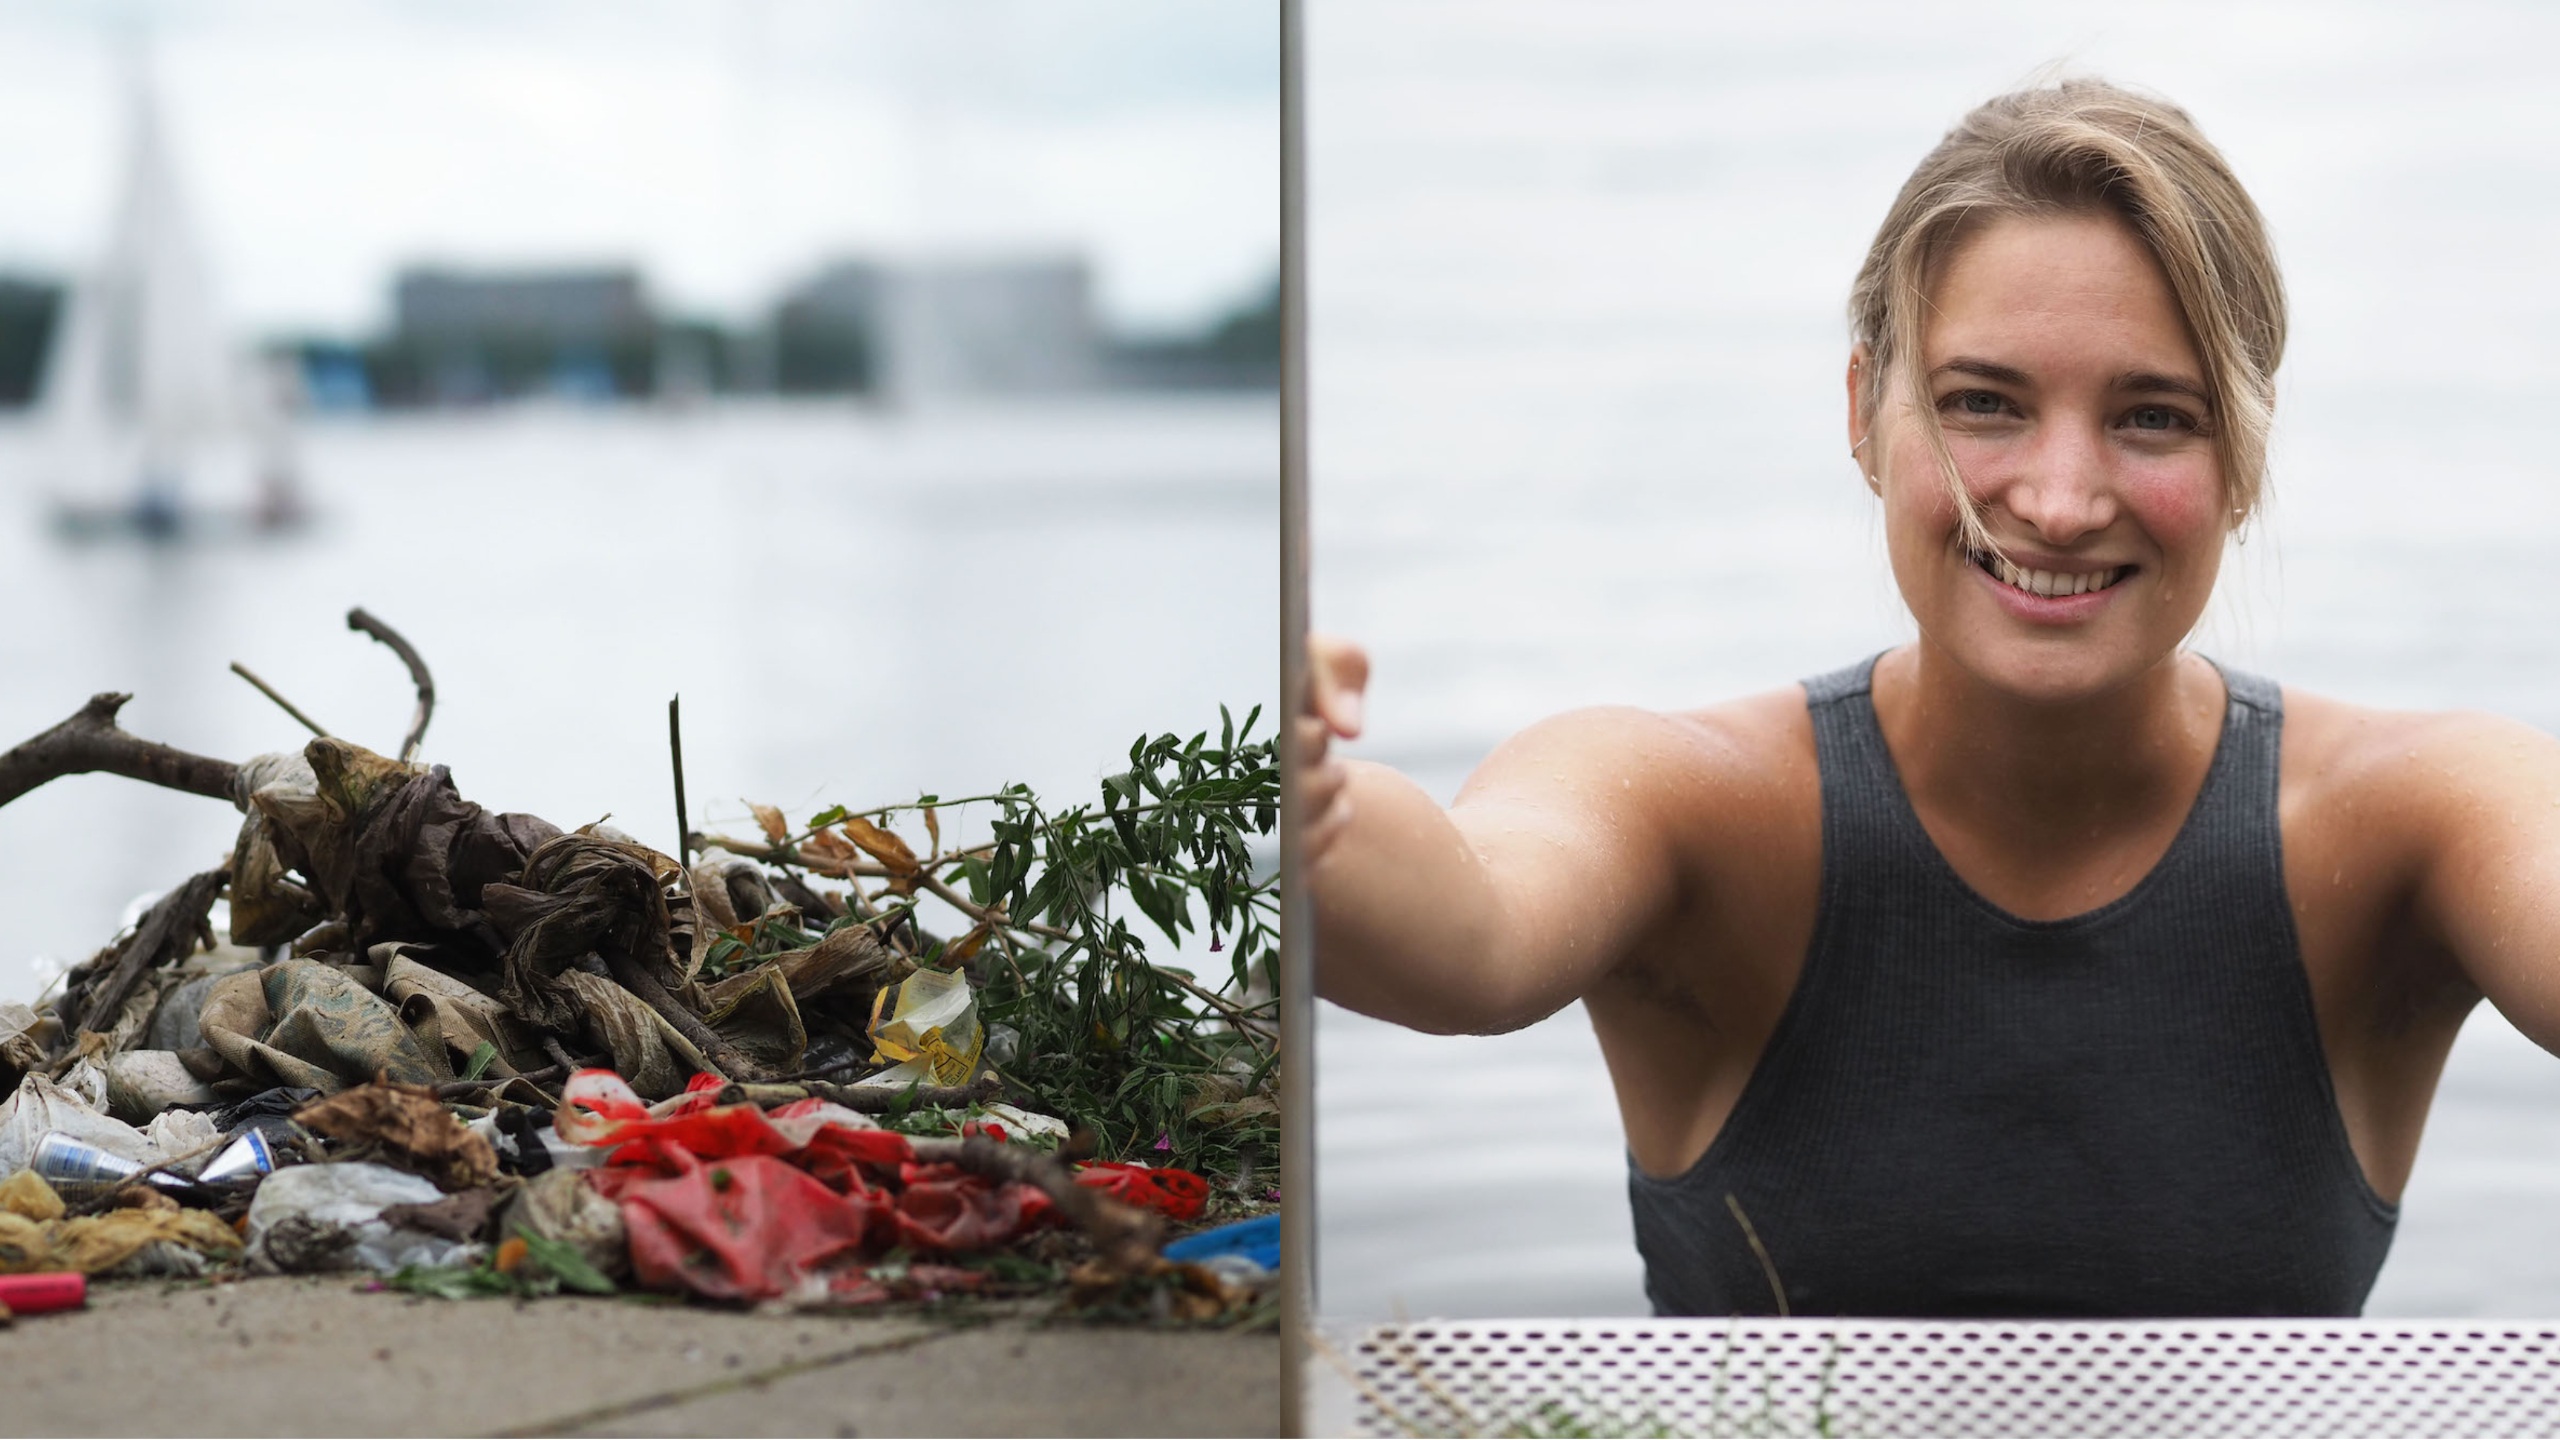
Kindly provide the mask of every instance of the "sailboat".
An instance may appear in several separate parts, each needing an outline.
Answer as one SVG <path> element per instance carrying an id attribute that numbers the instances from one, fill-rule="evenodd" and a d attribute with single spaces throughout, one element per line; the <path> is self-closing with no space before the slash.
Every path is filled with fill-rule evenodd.
<path id="1" fill-rule="evenodd" d="M 306 511 L 274 381 L 225 341 L 199 242 L 185 209 L 156 104 L 145 84 L 135 83 L 127 165 L 103 253 L 70 287 L 46 365 L 38 413 L 46 438 L 43 481 L 57 532 L 74 539 L 119 536 L 172 539 L 215 532 L 268 532 L 298 525 Z"/>

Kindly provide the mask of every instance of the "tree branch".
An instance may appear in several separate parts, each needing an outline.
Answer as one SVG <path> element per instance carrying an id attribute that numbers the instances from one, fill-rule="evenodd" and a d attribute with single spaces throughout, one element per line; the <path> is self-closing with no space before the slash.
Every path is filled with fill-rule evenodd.
<path id="1" fill-rule="evenodd" d="M 652 1008 L 700 1051 L 729 1081 L 760 1082 L 766 1077 L 762 1067 L 746 1058 L 670 994 L 666 988 L 637 961 L 615 952 L 605 956 L 612 979 Z"/>
<path id="2" fill-rule="evenodd" d="M 416 689 L 417 703 L 411 726 L 401 745 L 397 758 L 404 763 L 414 759 L 433 712 L 435 701 L 434 685 L 426 664 L 415 648 L 399 633 L 360 606 L 348 612 L 347 621 L 349 629 L 363 632 L 394 650 L 407 668 Z"/>
<path id="3" fill-rule="evenodd" d="M 226 869 L 199 873 L 149 907 L 99 983 L 87 990 L 76 1016 L 64 1015 L 64 1034 L 75 1039 L 81 1029 L 103 1029 L 100 1019 L 112 1020 L 143 973 L 192 955 L 213 901 L 229 877 Z"/>
<path id="4" fill-rule="evenodd" d="M 231 670 L 250 684 L 318 737 L 327 738 L 330 732 L 304 713 L 260 676 L 235 659 L 230 665 Z"/>
<path id="5" fill-rule="evenodd" d="M 946 854 L 936 865 L 912 871 L 918 885 L 975 921 L 984 921 L 1060 942 L 1081 942 L 1086 938 L 1059 927 L 1012 919 L 997 911 L 991 918 L 988 907 L 977 906 L 938 877 L 933 871 L 967 856 L 987 853 L 995 847 L 988 845 Z M 758 844 L 720 835 L 695 836 L 698 843 L 771 864 L 793 865 L 821 873 L 900 877 L 909 874 L 870 863 L 848 863 L 829 857 L 810 857 L 805 850 Z M 1219 994 L 1139 957 L 1133 957 L 1152 974 L 1191 994 L 1240 1032 L 1261 1037 L 1269 1028 Z"/>
<path id="6" fill-rule="evenodd" d="M 0 756 L 0 805 L 4 805 L 35 788 L 63 775 L 106 772 L 203 796 L 238 802 L 233 792 L 236 767 L 230 763 L 195 755 L 133 736 L 117 726 L 116 715 L 132 697 L 125 693 L 106 692 L 95 695 L 73 716 Z"/>
<path id="7" fill-rule="evenodd" d="M 810 1094 L 865 1114 L 886 1114 L 905 1105 L 920 1109 L 955 1109 L 995 1102 L 1003 1093 L 1002 1082 L 994 1075 L 982 1076 L 970 1085 L 953 1087 L 920 1086 L 905 1088 L 885 1086 L 850 1086 L 831 1083 L 813 1075 L 800 1077 L 798 1081 Z"/>
<path id="8" fill-rule="evenodd" d="M 952 1163 L 991 1180 L 1027 1183 L 1040 1189 L 1091 1238 L 1099 1255 L 1108 1263 L 1128 1273 L 1143 1273 L 1159 1258 L 1160 1225 L 1152 1215 L 1076 1182 L 1066 1165 L 1049 1155 L 1026 1146 L 1015 1146 L 980 1135 L 958 1140 L 914 1139 L 911 1143 L 917 1161 Z"/>

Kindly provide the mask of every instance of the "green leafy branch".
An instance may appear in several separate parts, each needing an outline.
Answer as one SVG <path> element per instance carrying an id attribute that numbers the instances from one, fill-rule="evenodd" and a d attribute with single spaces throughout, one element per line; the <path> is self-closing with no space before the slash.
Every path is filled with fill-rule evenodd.
<path id="1" fill-rule="evenodd" d="M 1128 751 L 1128 769 L 1103 780 L 1098 801 L 1055 809 L 1019 783 L 985 794 L 855 810 L 831 806 L 794 831 L 764 811 L 764 844 L 707 836 L 702 843 L 850 884 L 843 924 L 863 924 L 921 965 L 971 966 L 983 1024 L 1013 1032 L 994 1063 L 1022 1102 L 1092 1130 L 1105 1153 L 1227 1169 L 1276 1142 L 1278 876 L 1258 868 L 1251 841 L 1276 830 L 1281 799 L 1275 741 L 1253 739 L 1259 706 L 1239 726 L 1224 706 L 1216 734 L 1141 736 Z M 808 931 L 789 926 L 713 946 L 714 970 L 816 939 Z M 1204 933 L 1226 967 L 1208 978 L 1152 957 L 1141 924 L 1173 947 Z M 944 850 L 938 813 L 965 804 L 992 807 L 985 843 Z M 930 894 L 968 921 L 967 933 L 947 939 L 923 931 L 915 907 Z M 884 826 L 903 812 L 921 815 L 930 840 L 922 855 Z"/>

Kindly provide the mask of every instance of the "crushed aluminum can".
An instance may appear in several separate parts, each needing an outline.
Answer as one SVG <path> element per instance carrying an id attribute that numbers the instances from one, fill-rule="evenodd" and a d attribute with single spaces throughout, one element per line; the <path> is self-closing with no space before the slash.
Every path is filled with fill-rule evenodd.
<path id="1" fill-rule="evenodd" d="M 129 1182 L 148 1167 L 80 1141 L 61 1131 L 50 1131 L 40 1138 L 28 1163 L 64 1200 L 74 1200 L 110 1190 Z M 193 1187 L 187 1178 L 163 1172 L 150 1177 L 150 1183 L 166 1189 L 185 1190 Z"/>
<path id="2" fill-rule="evenodd" d="M 200 1182 L 222 1181 L 272 1173 L 276 1167 L 273 1150 L 265 1135 L 257 1129 L 250 1128 L 206 1165 L 196 1178 Z"/>

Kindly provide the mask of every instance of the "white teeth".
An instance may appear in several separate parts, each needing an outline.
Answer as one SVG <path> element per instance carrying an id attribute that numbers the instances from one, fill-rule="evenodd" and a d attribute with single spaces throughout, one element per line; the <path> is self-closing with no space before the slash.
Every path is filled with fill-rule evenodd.
<path id="1" fill-rule="evenodd" d="M 1980 560 L 1998 579 L 2014 588 L 2049 598 L 2067 597 L 2106 589 L 2121 580 L 2126 572 L 2123 566 L 2095 572 L 2054 572 L 2021 569 L 2004 559 L 1994 556 L 1981 556 Z"/>

